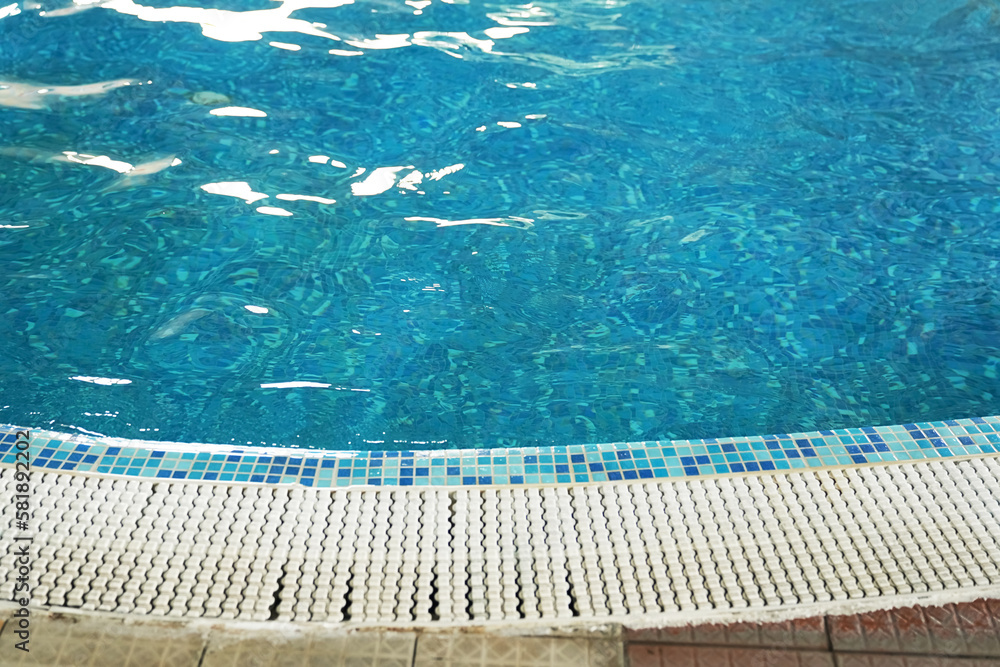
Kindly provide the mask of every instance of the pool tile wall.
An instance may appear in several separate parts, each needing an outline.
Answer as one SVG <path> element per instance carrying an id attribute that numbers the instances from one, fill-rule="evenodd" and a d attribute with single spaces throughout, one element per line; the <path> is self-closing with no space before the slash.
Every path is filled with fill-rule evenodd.
<path id="1" fill-rule="evenodd" d="M 677 478 L 876 464 L 884 462 L 964 457 L 1000 453 L 1000 416 L 766 436 L 525 448 L 419 451 L 337 451 L 247 447 L 115 439 L 38 430 L 31 430 L 31 464 L 33 468 L 141 478 L 214 481 L 259 484 L 288 484 L 322 488 L 358 486 L 515 486 L 539 484 L 580 484 L 611 481 Z M 13 467 L 18 427 L 0 424 L 0 464 Z"/>

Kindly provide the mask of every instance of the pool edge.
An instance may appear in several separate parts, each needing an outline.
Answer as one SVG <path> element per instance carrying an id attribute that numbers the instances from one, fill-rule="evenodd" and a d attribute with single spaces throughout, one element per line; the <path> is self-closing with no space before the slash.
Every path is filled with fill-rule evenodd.
<path id="1" fill-rule="evenodd" d="M 31 430 L 30 454 L 32 468 L 145 479 L 161 479 L 260 484 L 289 484 L 320 488 L 369 487 L 519 487 L 541 485 L 572 485 L 600 482 L 657 480 L 843 467 L 918 460 L 955 459 L 1000 453 L 1000 415 L 956 420 L 772 435 L 686 440 L 613 443 L 502 449 L 370 451 L 310 450 L 136 440 L 54 432 L 41 429 Z M 0 466 L 13 464 L 17 427 L 0 424 Z"/>

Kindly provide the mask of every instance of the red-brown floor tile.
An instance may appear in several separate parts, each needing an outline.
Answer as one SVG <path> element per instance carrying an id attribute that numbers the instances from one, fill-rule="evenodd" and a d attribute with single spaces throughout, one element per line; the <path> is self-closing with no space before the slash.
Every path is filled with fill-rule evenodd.
<path id="1" fill-rule="evenodd" d="M 661 667 L 660 650 L 660 645 L 632 644 L 627 646 L 626 653 L 626 658 L 628 667 Z"/>
<path id="2" fill-rule="evenodd" d="M 951 604 L 943 606 L 932 606 L 922 608 L 924 615 L 933 653 L 941 655 L 968 655 L 964 632 L 956 614 L 955 605 Z"/>
<path id="3" fill-rule="evenodd" d="M 652 642 L 670 644 L 688 644 L 757 647 L 773 647 L 826 650 L 828 643 L 823 617 L 815 617 L 775 623 L 745 623 L 692 625 L 670 628 L 632 629 L 625 628 L 624 637 L 626 641 Z"/>
<path id="4" fill-rule="evenodd" d="M 983 656 L 1000 657 L 1000 602 L 980 600 L 972 603 L 922 607 L 911 607 L 854 615 L 830 617 L 829 622 L 831 644 L 836 651 L 878 652 L 958 656 Z"/>
<path id="5" fill-rule="evenodd" d="M 685 644 L 693 643 L 693 625 L 686 625 L 677 627 L 651 628 L 623 628 L 623 639 L 627 642 L 643 642 Z"/>
<path id="6" fill-rule="evenodd" d="M 973 602 L 954 605 L 958 622 L 964 633 L 968 644 L 967 651 L 969 655 L 1000 657 L 1000 600 L 978 600 Z"/>
<path id="7" fill-rule="evenodd" d="M 836 667 L 1000 667 L 1000 659 L 993 658 L 926 656 L 916 655 L 874 653 L 851 653 L 841 654 L 837 653 L 836 658 Z"/>
<path id="8" fill-rule="evenodd" d="M 627 654 L 629 667 L 834 667 L 833 654 L 817 651 L 805 651 L 781 649 L 745 648 L 710 646 L 693 646 L 654 644 L 633 644 L 628 647 Z"/>

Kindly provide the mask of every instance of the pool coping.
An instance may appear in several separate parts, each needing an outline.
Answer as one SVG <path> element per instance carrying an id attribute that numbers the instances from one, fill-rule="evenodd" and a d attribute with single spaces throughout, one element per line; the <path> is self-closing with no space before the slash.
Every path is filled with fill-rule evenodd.
<path id="1" fill-rule="evenodd" d="M 0 466 L 14 466 L 18 432 L 30 432 L 30 466 L 43 470 L 153 480 L 223 482 L 327 488 L 390 487 L 484 487 L 569 486 L 599 482 L 645 481 L 798 471 L 934 459 L 958 459 L 1000 453 L 1000 415 L 943 421 L 758 436 L 517 448 L 393 451 L 320 450 L 150 441 L 67 433 L 0 424 Z"/>
<path id="2" fill-rule="evenodd" d="M 238 469 L 212 478 L 158 476 L 159 461 L 196 461 L 197 445 L 148 443 L 143 450 L 108 452 L 126 441 L 98 441 L 87 435 L 53 441 L 50 432 L 31 433 L 33 532 L 0 531 L 0 546 L 33 539 L 32 600 L 47 607 L 121 612 L 129 616 L 212 618 L 221 621 L 330 621 L 348 627 L 512 627 L 539 621 L 554 626 L 591 622 L 673 625 L 695 618 L 705 621 L 779 620 L 819 613 L 848 613 L 914 604 L 952 603 L 1000 592 L 1000 527 L 997 523 L 1000 417 L 823 433 L 820 445 L 808 434 L 745 439 L 746 450 L 787 466 L 724 472 L 693 470 L 659 479 L 639 477 L 615 480 L 589 475 L 587 483 L 457 485 L 438 484 L 352 485 L 353 477 L 328 477 L 348 484 L 261 483 L 237 478 Z M 23 462 L 27 441 L 15 432 L 0 439 L 7 453 L 0 462 L 0 490 L 11 506 L 24 481 Z M 820 451 L 805 459 L 803 449 L 853 446 L 841 439 L 850 438 L 863 461 L 827 466 Z M 575 447 L 610 464 L 648 460 L 618 445 Z M 156 462 L 132 476 L 98 471 L 103 456 Z M 369 452 L 314 452 L 318 460 L 370 462 Z M 242 449 L 208 454 L 232 465 L 264 453 Z M 14 571 L 14 548 L 4 548 L 0 572 Z M 669 442 L 672 448 L 719 446 L 737 442 Z M 420 452 L 424 461 L 442 457 L 436 452 Z M 782 459 L 773 455 L 791 451 L 800 456 Z M 664 444 L 640 443 L 647 452 Z"/>
<path id="3" fill-rule="evenodd" d="M 300 486 L 130 478 L 66 471 L 33 471 L 30 524 L 0 532 L 0 568 L 6 600 L 12 597 L 19 539 L 29 545 L 31 607 L 124 613 L 127 617 L 211 618 L 219 622 L 308 621 L 351 627 L 512 627 L 541 623 L 564 627 L 591 622 L 626 622 L 635 626 L 792 619 L 812 614 L 853 613 L 917 604 L 947 604 L 1000 594 L 999 454 L 981 456 L 697 478 L 602 483 L 569 487 L 357 487 L 326 489 Z M 0 494 L 12 505 L 24 472 L 0 465 Z"/>

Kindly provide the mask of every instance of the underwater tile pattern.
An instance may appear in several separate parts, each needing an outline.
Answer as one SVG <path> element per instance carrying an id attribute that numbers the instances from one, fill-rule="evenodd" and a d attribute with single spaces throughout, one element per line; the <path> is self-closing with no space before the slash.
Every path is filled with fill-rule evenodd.
<path id="1" fill-rule="evenodd" d="M 834 0 L 789 11 L 789 1 L 595 2 L 588 0 L 449 2 L 308 2 L 301 18 L 272 20 L 261 2 L 215 0 L 172 11 L 164 1 L 144 10 L 170 21 L 134 17 L 133 3 L 107 3 L 100 12 L 70 11 L 98 3 L 5 1 L 0 16 L 0 106 L 5 132 L 0 169 L 18 195 L 0 197 L 0 284 L 5 312 L 0 324 L 0 421 L 19 424 L 62 423 L 119 437 L 276 446 L 414 449 L 441 440 L 455 448 L 539 446 L 774 433 L 1000 413 L 1000 204 L 996 196 L 1000 87 L 982 81 L 999 67 L 996 1 Z M 208 5 L 234 19 L 229 27 L 196 28 Z"/>
<path id="2" fill-rule="evenodd" d="M 289 484 L 320 488 L 358 486 L 522 486 L 710 476 L 860 465 L 887 462 L 1000 454 L 1000 415 L 947 421 L 764 436 L 506 449 L 479 449 L 428 451 L 338 451 L 283 449 L 127 440 L 32 430 L 31 461 L 32 468 L 142 478 L 268 484 Z M 14 466 L 17 426 L 0 425 L 0 465 Z"/>

